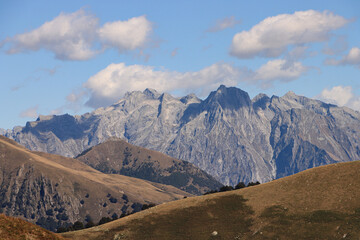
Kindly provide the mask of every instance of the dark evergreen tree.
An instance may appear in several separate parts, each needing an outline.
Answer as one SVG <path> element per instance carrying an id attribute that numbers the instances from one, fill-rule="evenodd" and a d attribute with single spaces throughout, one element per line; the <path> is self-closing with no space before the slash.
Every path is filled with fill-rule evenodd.
<path id="1" fill-rule="evenodd" d="M 222 186 L 219 190 L 219 192 L 230 191 L 234 189 L 232 186 Z"/>
<path id="2" fill-rule="evenodd" d="M 73 225 L 73 229 L 75 230 L 79 230 L 84 229 L 84 224 L 82 222 L 78 221 L 76 221 Z"/>
<path id="3" fill-rule="evenodd" d="M 112 219 L 108 217 L 102 217 L 99 222 L 98 225 L 101 225 L 105 223 L 113 221 L 112 220 Z"/>
<path id="4" fill-rule="evenodd" d="M 113 213 L 112 218 L 112 220 L 117 220 L 118 219 L 118 215 L 115 213 Z"/>
<path id="5" fill-rule="evenodd" d="M 89 228 L 95 226 L 95 225 L 92 220 L 90 220 L 86 223 L 85 228 Z"/>
<path id="6" fill-rule="evenodd" d="M 261 183 L 257 181 L 258 182 L 253 183 L 255 182 L 249 182 L 247 186 L 248 187 L 258 185 Z"/>
<path id="7" fill-rule="evenodd" d="M 246 186 L 244 182 L 239 182 L 235 187 L 235 189 L 239 189 L 247 187 Z"/>

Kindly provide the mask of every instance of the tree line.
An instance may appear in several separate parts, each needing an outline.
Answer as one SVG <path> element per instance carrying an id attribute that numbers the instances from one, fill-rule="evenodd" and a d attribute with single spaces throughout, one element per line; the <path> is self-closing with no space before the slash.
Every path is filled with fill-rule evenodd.
<path id="1" fill-rule="evenodd" d="M 119 216 L 115 213 L 110 217 L 102 217 L 96 225 L 88 214 L 85 218 L 85 225 L 83 222 L 79 221 L 74 222 L 74 223 L 67 226 L 62 226 L 57 229 L 57 233 L 61 233 L 66 232 L 79 230 L 96 226 L 104 224 L 135 213 L 135 212 L 138 212 L 134 210 L 134 211 L 127 213 L 123 213 Z M 151 203 L 149 204 L 143 204 L 141 209 L 140 211 L 156 206 L 155 204 Z"/>
<path id="2" fill-rule="evenodd" d="M 239 189 L 253 186 L 258 185 L 261 183 L 258 181 L 256 182 L 249 182 L 247 185 L 243 182 L 239 182 L 235 187 L 227 185 L 225 185 L 221 187 L 217 190 L 212 190 L 205 193 L 203 195 L 211 194 L 221 192 L 230 191 Z"/>

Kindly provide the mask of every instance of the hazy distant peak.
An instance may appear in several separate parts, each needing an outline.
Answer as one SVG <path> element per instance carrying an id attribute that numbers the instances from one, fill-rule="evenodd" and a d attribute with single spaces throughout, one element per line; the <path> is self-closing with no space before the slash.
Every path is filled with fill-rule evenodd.
<path id="1" fill-rule="evenodd" d="M 265 108 L 270 101 L 270 97 L 266 96 L 268 95 L 261 93 L 257 95 L 251 100 L 253 104 L 253 107 L 256 108 L 261 107 L 259 108 L 265 109 Z"/>
<path id="2" fill-rule="evenodd" d="M 160 92 L 159 94 L 155 89 L 150 88 L 146 88 L 143 92 L 144 94 L 154 99 L 156 99 L 160 96 Z"/>
<path id="3" fill-rule="evenodd" d="M 288 91 L 282 98 L 287 99 L 298 99 L 304 97 L 296 94 L 292 91 Z"/>
<path id="4" fill-rule="evenodd" d="M 270 99 L 269 96 L 265 95 L 267 94 L 261 93 L 257 95 L 252 99 L 252 102 L 256 102 L 262 99 Z"/>
<path id="5" fill-rule="evenodd" d="M 219 103 L 222 108 L 231 108 L 235 109 L 239 108 L 243 106 L 249 106 L 251 103 L 250 97 L 249 97 L 248 93 L 238 88 L 234 87 L 226 87 L 225 85 L 221 85 L 216 91 L 211 92 L 207 99 L 204 102 L 212 104 Z"/>
<path id="6" fill-rule="evenodd" d="M 184 104 L 199 103 L 201 102 L 201 99 L 200 99 L 193 93 L 189 94 L 188 95 L 181 98 L 180 97 L 180 101 L 184 103 Z"/>

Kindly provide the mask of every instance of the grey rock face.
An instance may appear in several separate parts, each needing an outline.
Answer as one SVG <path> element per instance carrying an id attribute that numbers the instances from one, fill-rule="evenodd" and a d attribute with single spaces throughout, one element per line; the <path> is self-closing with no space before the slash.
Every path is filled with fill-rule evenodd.
<path id="1" fill-rule="evenodd" d="M 186 160 L 193 163 L 225 184 L 235 185 L 240 181 L 257 181 L 264 182 L 298 172 L 316 166 L 338 162 L 356 160 L 360 159 L 360 113 L 344 107 L 339 107 L 297 95 L 291 92 L 282 97 L 269 97 L 261 93 L 251 100 L 247 93 L 237 88 L 221 86 L 204 100 L 200 100 L 193 94 L 180 98 L 176 98 L 166 93 L 160 94 L 150 89 L 128 93 L 118 103 L 106 108 L 101 108 L 81 116 L 72 116 L 68 115 L 40 117 L 37 121 L 27 123 L 25 127 L 5 132 L 6 136 L 33 150 L 42 151 L 73 157 L 90 147 L 100 143 L 111 137 L 119 137 L 133 144 L 162 152 L 176 158 Z"/>

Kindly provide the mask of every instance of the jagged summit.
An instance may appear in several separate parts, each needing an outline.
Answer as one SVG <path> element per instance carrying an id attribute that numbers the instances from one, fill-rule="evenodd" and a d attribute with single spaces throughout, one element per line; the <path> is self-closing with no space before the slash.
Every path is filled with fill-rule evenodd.
<path id="1" fill-rule="evenodd" d="M 189 94 L 185 96 L 180 98 L 180 101 L 184 103 L 185 104 L 199 103 L 201 102 L 201 98 L 200 100 L 194 93 L 190 93 L 192 94 Z"/>
<path id="2" fill-rule="evenodd" d="M 294 94 L 296 93 L 292 91 L 288 91 L 284 96 L 284 97 L 289 98 L 295 98 L 299 96 L 300 95 Z"/>
<path id="3" fill-rule="evenodd" d="M 257 95 L 251 100 L 253 104 L 253 107 L 254 109 L 259 108 L 265 109 L 269 104 L 271 100 L 266 94 L 261 93 Z"/>
<path id="4" fill-rule="evenodd" d="M 251 102 L 249 95 L 244 91 L 238 88 L 234 87 L 226 87 L 225 85 L 221 85 L 216 91 L 211 92 L 209 96 L 205 99 L 204 104 L 219 104 L 223 109 L 227 108 L 234 109 L 238 109 L 241 107 L 246 106 L 250 106 Z"/>
<path id="5" fill-rule="evenodd" d="M 159 94 L 155 89 L 150 88 L 146 88 L 143 92 L 144 94 L 154 99 L 156 99 L 160 96 L 160 92 Z"/>

